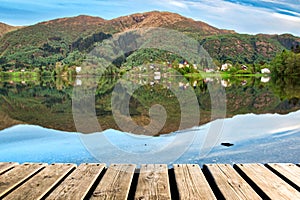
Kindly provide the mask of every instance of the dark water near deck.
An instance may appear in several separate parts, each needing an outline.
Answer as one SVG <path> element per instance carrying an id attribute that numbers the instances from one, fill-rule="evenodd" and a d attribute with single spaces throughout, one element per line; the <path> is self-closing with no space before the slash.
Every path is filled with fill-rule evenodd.
<path id="1" fill-rule="evenodd" d="M 181 77 L 150 77 L 130 77 L 124 81 L 114 77 L 63 79 L 21 80 L 14 81 L 10 80 L 0 82 L 0 161 L 32 162 L 73 162 L 77 163 L 88 162 L 101 162 L 110 163 L 114 162 L 149 163 L 202 163 L 224 162 L 228 163 L 247 162 L 299 162 L 300 140 L 300 82 L 295 79 L 277 79 L 266 77 L 258 78 L 248 77 L 225 79 L 211 77 L 200 80 L 181 80 Z M 192 102 L 180 97 L 192 94 L 198 104 L 199 116 L 194 115 Z M 214 107 L 215 99 L 220 99 L 225 94 L 226 98 L 219 101 L 225 105 Z M 149 114 L 149 110 L 158 104 L 164 108 L 157 107 L 159 111 Z M 186 106 L 190 115 L 183 116 L 181 106 Z M 159 118 L 160 113 L 165 113 L 165 118 Z M 220 143 L 232 144 L 232 146 L 225 146 Z M 194 119 L 198 119 L 196 123 L 190 123 Z M 92 127 L 96 122 L 97 128 Z M 85 116 L 77 120 L 78 116 Z M 212 93 L 217 91 L 217 95 Z"/>

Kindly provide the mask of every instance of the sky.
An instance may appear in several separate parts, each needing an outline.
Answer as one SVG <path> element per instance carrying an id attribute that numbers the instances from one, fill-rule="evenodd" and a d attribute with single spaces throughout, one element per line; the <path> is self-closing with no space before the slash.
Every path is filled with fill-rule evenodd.
<path id="1" fill-rule="evenodd" d="M 266 163 L 274 162 L 299 163 L 300 139 L 300 128 L 299 124 L 300 116 L 300 111 L 296 111 L 285 115 L 273 114 L 265 114 L 257 115 L 253 114 L 237 115 L 232 118 L 222 119 L 223 128 L 218 137 L 209 137 L 209 130 L 215 130 L 213 124 L 218 124 L 220 120 L 216 121 L 194 128 L 153 137 L 132 134 L 111 129 L 96 133 L 90 134 L 84 134 L 72 132 L 67 132 L 44 128 L 39 126 L 29 125 L 18 125 L 0 131 L 0 152 L 1 162 L 17 162 L 21 163 L 25 162 L 52 163 L 74 163 L 79 164 L 89 162 L 104 162 L 108 165 L 112 163 L 122 163 L 145 164 L 150 163 L 155 164 L 176 162 L 174 163 L 200 163 L 200 164 L 217 162 L 220 163 L 247 163 L 251 162 Z M 229 148 L 220 145 L 221 142 L 229 142 L 235 145 Z"/>
<path id="2" fill-rule="evenodd" d="M 115 0 L 113 1 L 105 0 L 15 0 L 0 0 L 0 21 L 12 25 L 32 25 L 39 22 L 57 18 L 81 15 L 82 14 L 101 17 L 105 19 L 110 19 L 135 13 L 151 11 L 156 10 L 174 12 L 193 19 L 205 22 L 218 28 L 234 30 L 240 33 L 256 34 L 261 33 L 276 34 L 289 33 L 300 36 L 300 0 L 149 0 Z"/>

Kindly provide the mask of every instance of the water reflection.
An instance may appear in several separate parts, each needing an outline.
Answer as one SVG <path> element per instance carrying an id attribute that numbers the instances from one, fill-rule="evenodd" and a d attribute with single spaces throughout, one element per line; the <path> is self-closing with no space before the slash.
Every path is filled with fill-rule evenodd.
<path id="1" fill-rule="evenodd" d="M 268 83 L 270 81 L 271 77 L 267 76 L 263 76 L 262 78 L 261 76 L 261 82 L 264 83 Z"/>
<path id="2" fill-rule="evenodd" d="M 226 117 L 231 117 L 240 114 L 254 113 L 258 114 L 269 113 L 276 113 L 285 114 L 300 109 L 300 83 L 295 79 L 278 79 L 266 77 L 255 78 L 251 77 L 233 78 L 226 78 L 222 79 L 211 77 L 203 79 L 190 79 L 186 83 L 164 73 L 158 74 L 151 76 L 140 76 L 128 77 L 128 81 L 135 85 L 139 86 L 130 97 L 129 106 L 129 112 L 131 117 L 135 123 L 141 126 L 147 126 L 151 120 L 149 113 L 150 108 L 156 104 L 160 104 L 165 108 L 167 115 L 166 123 L 158 134 L 169 133 L 178 130 L 181 119 L 178 100 L 170 88 L 175 87 L 183 92 L 188 89 L 192 89 L 196 95 L 199 104 L 200 112 L 200 119 L 198 124 L 204 124 L 211 121 L 211 97 L 207 87 L 215 84 L 224 86 L 226 93 Z M 58 130 L 75 132 L 76 128 L 74 122 L 72 112 L 72 96 L 74 86 L 95 88 L 95 111 L 98 121 L 103 130 L 110 129 L 120 130 L 112 114 L 111 100 L 113 91 L 118 81 L 118 77 L 102 77 L 96 80 L 82 77 L 79 79 L 69 79 L 53 78 L 37 80 L 2 80 L 0 83 L 0 115 L 2 120 L 0 122 L 0 129 L 4 129 L 17 124 L 30 124 Z M 124 111 L 120 110 L 120 114 Z"/>
<path id="3" fill-rule="evenodd" d="M 295 163 L 299 161 L 300 141 L 300 110 L 286 115 L 272 114 L 252 114 L 238 115 L 232 118 L 225 119 L 224 124 L 224 128 L 216 144 L 203 148 L 204 139 L 207 131 L 213 122 L 194 128 L 163 135 L 157 137 L 141 136 L 131 134 L 111 129 L 98 133 L 90 134 L 74 133 L 58 131 L 30 125 L 19 125 L 0 131 L 0 153 L 1 161 L 36 162 L 73 162 L 77 163 L 88 162 L 123 163 L 133 163 L 137 164 L 146 163 L 166 163 L 170 165 L 173 163 L 197 163 L 201 164 L 208 163 L 234 163 L 257 162 L 265 163 L 268 162 L 290 162 Z M 182 140 L 174 142 L 174 138 L 180 136 L 189 136 L 192 132 L 196 134 L 196 138 L 192 142 L 187 149 L 177 160 L 169 161 L 167 157 L 159 155 L 150 159 L 142 154 L 156 151 L 170 144 L 175 148 L 181 148 L 186 141 Z M 92 147 L 94 151 L 88 152 L 82 142 L 82 137 L 92 138 L 94 142 Z M 105 137 L 119 149 L 109 147 L 101 140 L 96 141 L 93 139 L 101 136 Z M 122 157 L 120 151 L 128 153 L 133 156 Z M 230 143 L 234 146 L 226 147 L 221 145 L 221 143 Z M 169 152 L 171 156 L 173 152 Z M 207 152 L 205 148 L 209 149 Z M 97 154 L 95 158 L 95 151 Z"/>

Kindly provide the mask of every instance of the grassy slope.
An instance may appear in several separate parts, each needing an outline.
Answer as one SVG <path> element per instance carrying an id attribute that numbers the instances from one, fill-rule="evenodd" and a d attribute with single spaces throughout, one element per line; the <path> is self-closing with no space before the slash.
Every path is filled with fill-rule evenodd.
<path id="1" fill-rule="evenodd" d="M 97 17 L 83 16 L 68 18 L 63 18 L 41 23 L 8 33 L 0 39 L 0 66 L 7 66 L 7 68 L 15 67 L 20 68 L 24 66 L 31 67 L 39 67 L 42 65 L 52 65 L 52 70 L 56 61 L 62 61 L 68 57 L 72 51 L 77 50 L 87 53 L 96 41 L 95 36 L 101 32 L 111 34 L 135 28 L 150 27 L 161 27 L 174 29 L 183 32 L 198 40 L 210 54 L 213 58 L 222 61 L 231 60 L 246 63 L 250 63 L 262 61 L 267 61 L 271 59 L 284 48 L 290 48 L 300 42 L 300 38 L 289 35 L 275 36 L 277 35 L 252 35 L 238 34 L 233 31 L 218 29 L 202 22 L 198 22 L 188 18 L 183 17 L 177 14 L 165 12 L 149 12 L 122 17 L 111 20 L 106 20 Z"/>

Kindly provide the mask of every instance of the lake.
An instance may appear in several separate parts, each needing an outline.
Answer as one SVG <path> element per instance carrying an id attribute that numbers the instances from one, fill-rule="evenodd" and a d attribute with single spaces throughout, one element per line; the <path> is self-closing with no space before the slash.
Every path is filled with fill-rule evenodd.
<path id="1" fill-rule="evenodd" d="M 181 76 L 173 76 L 154 74 L 154 76 L 133 75 L 117 77 L 44 78 L 33 80 L 20 79 L 16 80 L 0 80 L 0 101 L 1 105 L 0 114 L 0 155 L 1 161 L 27 162 L 45 162 L 49 163 L 58 162 L 78 163 L 89 162 L 120 163 L 168 163 L 196 163 L 200 164 L 209 163 L 284 162 L 299 163 L 300 141 L 300 82 L 293 78 L 279 79 L 267 77 L 244 77 L 224 78 L 211 76 L 201 79 L 187 79 Z"/>

